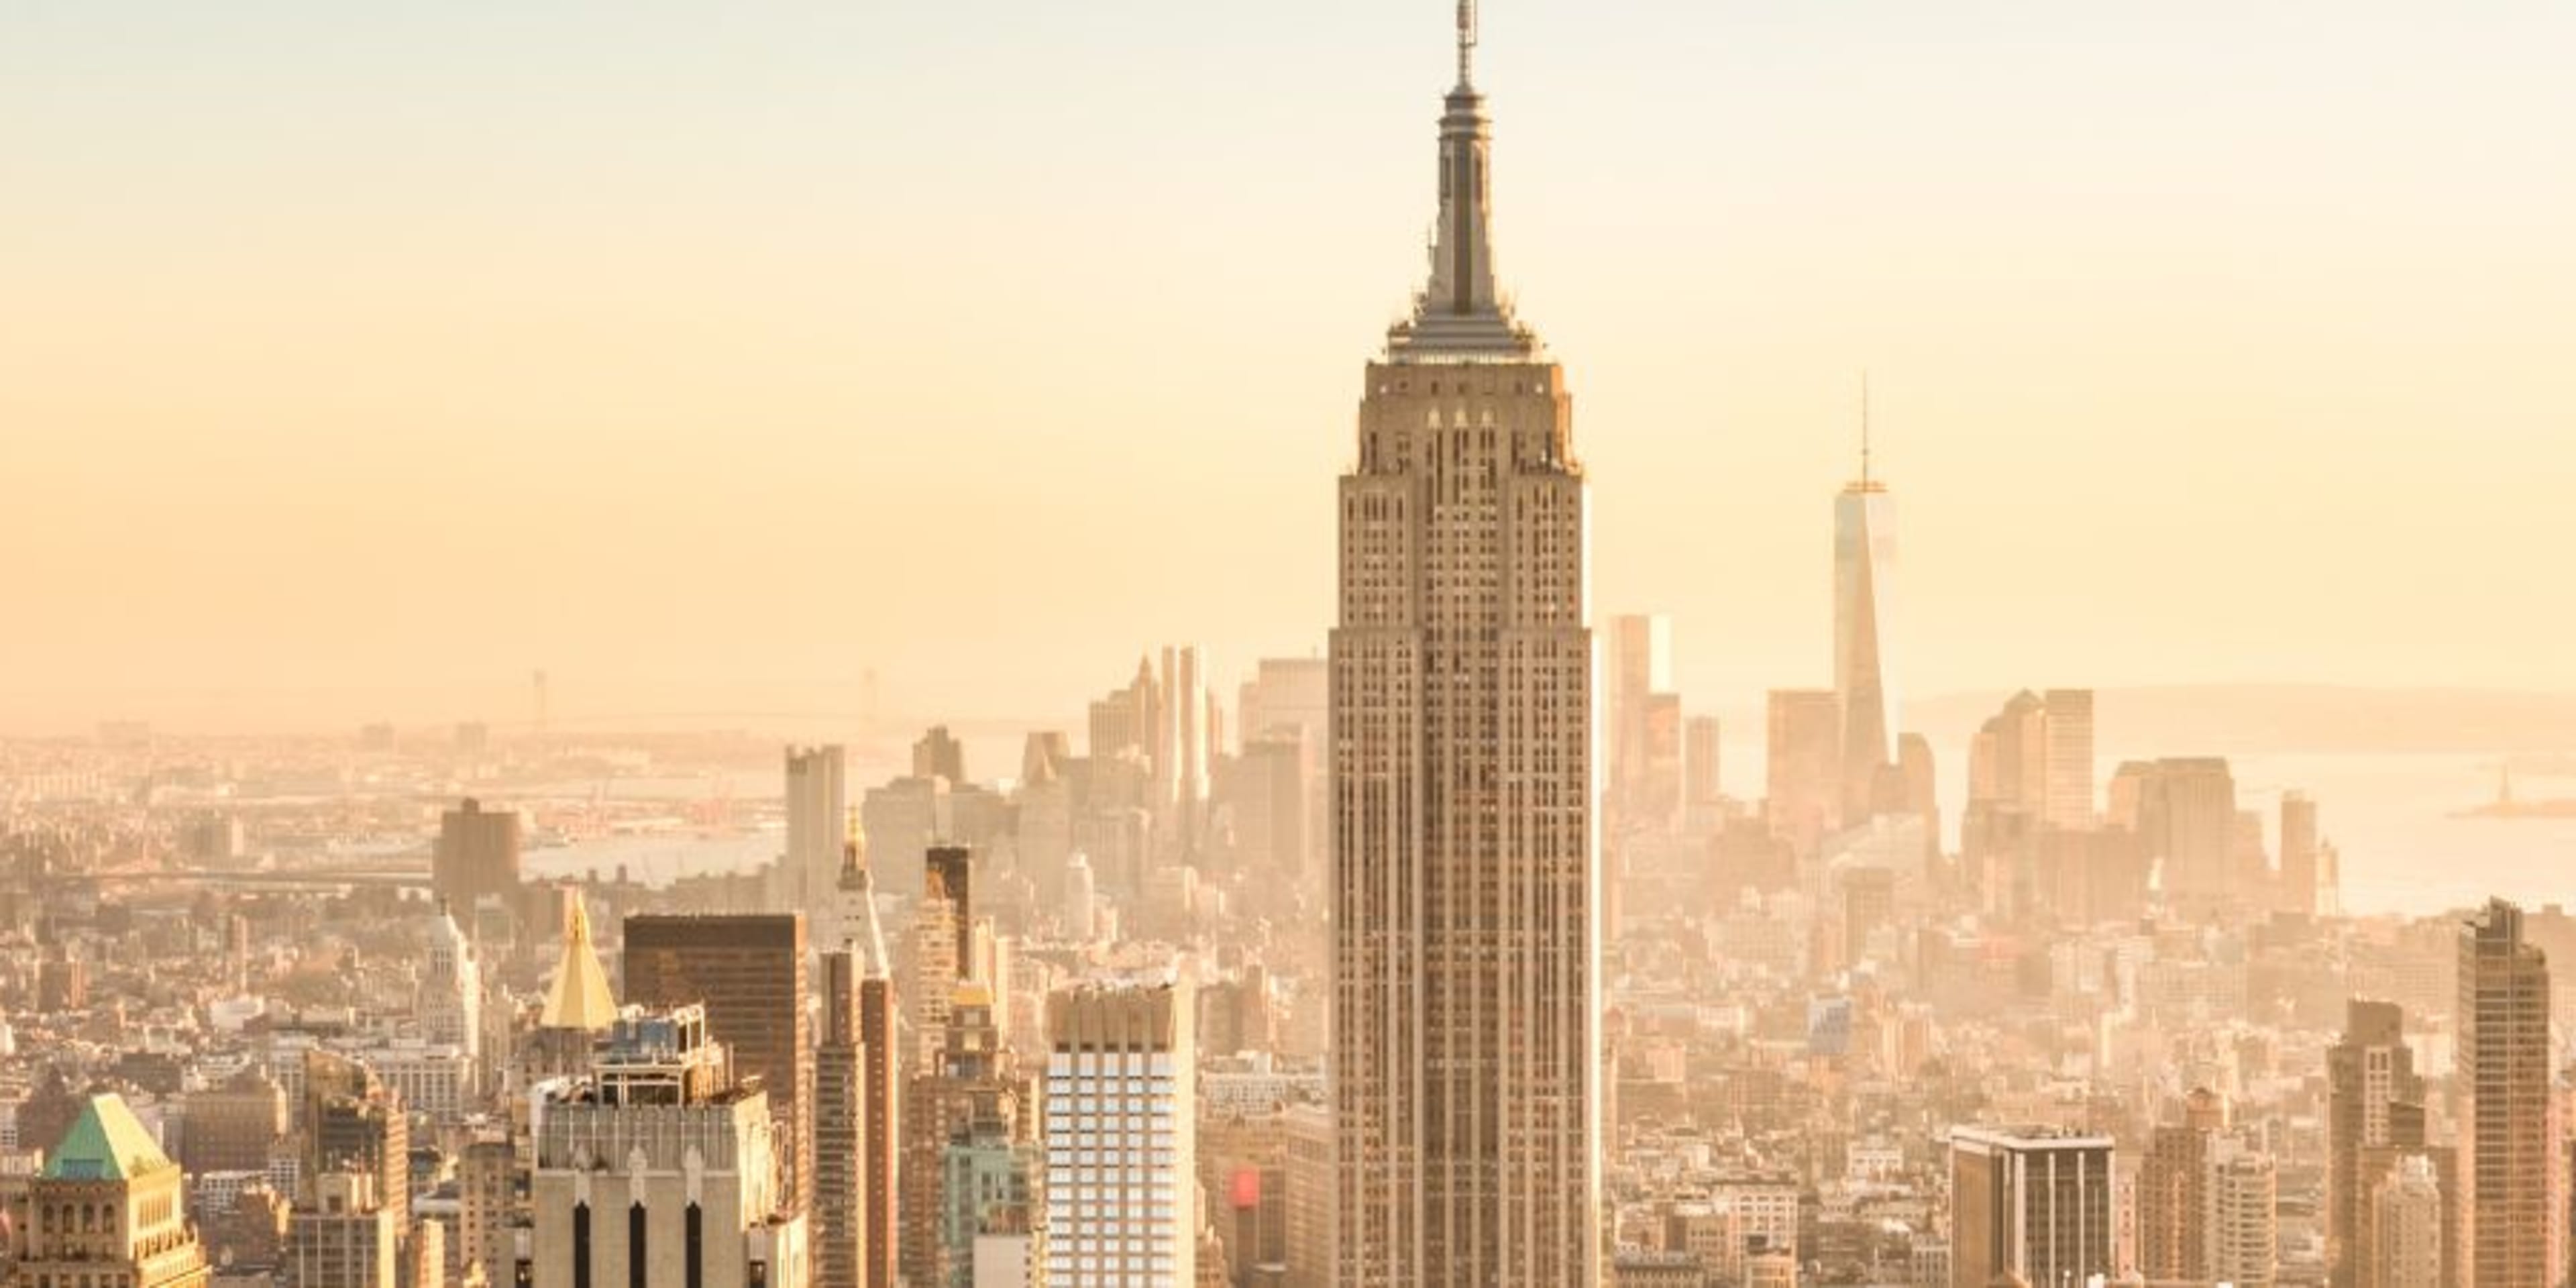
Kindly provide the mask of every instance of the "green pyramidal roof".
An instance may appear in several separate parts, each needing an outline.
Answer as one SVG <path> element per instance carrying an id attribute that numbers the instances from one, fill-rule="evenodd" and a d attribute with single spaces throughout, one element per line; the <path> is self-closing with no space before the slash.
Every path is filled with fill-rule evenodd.
<path id="1" fill-rule="evenodd" d="M 48 1179 L 82 1181 L 129 1179 L 171 1166 L 169 1159 L 119 1095 L 113 1093 L 90 1096 L 65 1135 L 47 1160 L 43 1175 Z"/>

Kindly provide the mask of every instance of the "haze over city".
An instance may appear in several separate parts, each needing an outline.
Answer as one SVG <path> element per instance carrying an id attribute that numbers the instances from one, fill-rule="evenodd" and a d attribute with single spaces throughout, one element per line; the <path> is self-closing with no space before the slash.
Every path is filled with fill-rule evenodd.
<path id="1" fill-rule="evenodd" d="M 1329 490 L 1299 485 L 1347 465 L 1355 349 L 1402 306 L 1423 244 L 1420 66 L 1441 57 L 1438 24 L 1384 22 L 1381 3 L 1238 8 L 1133 0 L 1085 7 L 449 5 L 415 12 L 301 3 L 20 6 L 0 42 L 0 125 L 12 198 L 0 247 L 0 468 L 24 486 L 0 524 L 22 552 L 0 682 L 0 726 L 31 733 L 128 715 L 201 730 L 338 727 L 360 719 L 523 719 L 526 672 L 551 667 L 566 712 L 847 710 L 868 667 L 894 709 L 955 715 L 1053 717 L 1141 639 L 1190 634 L 1228 661 L 1318 649 L 1331 586 Z M 1904 490 L 1906 692 L 1998 691 L 2039 676 L 2109 685 L 2224 681 L 2576 690 L 2559 496 L 2576 477 L 2576 213 L 2575 16 L 2556 4 L 2109 7 L 1656 5 L 1618 12 L 1514 3 L 1490 60 L 1509 147 L 1496 172 L 1501 270 L 1577 371 L 1596 495 L 1597 604 L 1672 613 L 1688 688 L 1750 708 L 1768 686 L 1822 681 L 1823 501 L 1854 464 L 1862 371 L 1875 386 L 1881 469 Z"/>
<path id="2" fill-rule="evenodd" d="M 911 6 L 48 4 L 0 12 L 0 535 L 13 555 L 0 657 L 0 1288 L 2576 1288 L 2576 673 L 2563 501 L 2576 477 L 2576 11 L 2561 5 L 1638 5 L 1459 0 Z"/>

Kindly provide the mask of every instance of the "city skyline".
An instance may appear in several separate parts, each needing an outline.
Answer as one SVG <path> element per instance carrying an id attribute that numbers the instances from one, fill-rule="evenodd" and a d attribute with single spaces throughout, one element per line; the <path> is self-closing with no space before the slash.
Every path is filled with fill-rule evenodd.
<path id="1" fill-rule="evenodd" d="M 13 16 L 1 118 L 36 125 L 15 151 L 38 197 L 1 261 L 15 278 L 11 471 L 54 481 L 4 521 L 40 549 L 23 602 L 57 629 L 17 642 L 1 694 L 13 725 L 65 732 L 109 716 L 288 727 L 509 711 L 531 666 L 579 677 L 579 697 L 616 710 L 679 689 L 746 702 L 855 692 L 867 667 L 910 708 L 985 716 L 1053 709 L 1130 636 L 1203 638 L 1218 659 L 1310 652 L 1329 601 L 1328 508 L 1270 482 L 1341 467 L 1333 360 L 1387 314 L 1417 253 L 1406 72 L 1437 52 L 1437 14 L 1367 41 L 1361 7 L 1327 3 L 1278 33 L 1141 0 L 1086 18 L 1026 13 L 934 69 L 890 66 L 894 50 L 964 48 L 952 19 L 785 10 L 711 33 L 656 15 L 357 17 L 287 3 L 206 23 L 179 12 Z M 1676 12 L 1611 26 L 1524 1 L 1490 15 L 1516 35 L 1492 56 L 1504 103 L 1528 114 L 1505 237 L 1562 354 L 1586 365 L 1602 493 L 1600 605 L 1673 615 L 1682 688 L 1752 706 L 1764 688 L 1821 682 L 1818 504 L 1848 472 L 1856 373 L 1875 372 L 1882 467 L 1907 493 L 1907 692 L 2006 687 L 2049 665 L 2099 684 L 2290 679 L 2576 690 L 2551 577 L 2551 496 L 2571 472 L 2561 302 L 2576 296 L 2575 185 L 2549 164 L 2576 114 L 2540 58 L 2576 20 L 2537 4 L 2403 23 L 2366 9 L 2329 28 L 2196 6 L 2020 20 Z M 952 529 L 943 560 L 880 570 L 881 603 L 781 595 L 774 549 L 891 546 L 930 523 Z M 994 203 L 1014 112 L 1060 111 L 1030 204 Z M 952 477 L 1003 450 L 1027 468 L 985 474 L 974 505 L 935 512 L 899 476 Z M 961 105 L 903 138 L 863 119 L 883 95 L 919 90 Z M 1078 612 L 1062 656 L 1026 658 L 1008 605 Z M 1351 185 L 1324 209 L 1283 178 L 1328 163 Z M 746 630 L 771 636 L 758 668 L 735 660 Z M 1169 320 L 1223 314 L 1225 343 Z M 175 44 L 122 39 L 150 20 Z M 2207 531 L 2175 530 L 2181 496 Z"/>
<path id="2" fill-rule="evenodd" d="M 2576 216 L 2576 82 L 2538 49 L 2576 16 L 2516 0 L 2474 20 L 2365 0 L 2324 23 L 2221 6 L 1773 10 L 1745 2 L 1608 21 L 1528 0 L 1323 1 L 1272 23 L 1170 0 L 869 14 L 810 0 L 740 11 L 466 0 L 418 14 L 260 0 L 213 20 L 147 1 L 0 17 L 0 131 L 25 118 L 35 238 L 0 238 L 0 294 L 43 324 L 1 335 L 0 408 L 46 430 L 0 438 L 28 541 L 0 683 L 0 1288 L 2576 1288 L 2576 901 L 2576 669 L 2554 517 L 2576 457 L 2561 326 L 2576 279 Z M 1358 269 L 1402 302 L 1354 342 Z M 1399 206 L 1430 216 L 1406 268 L 1383 252 Z M 1798 409 L 1834 385 L 1839 426 Z"/>

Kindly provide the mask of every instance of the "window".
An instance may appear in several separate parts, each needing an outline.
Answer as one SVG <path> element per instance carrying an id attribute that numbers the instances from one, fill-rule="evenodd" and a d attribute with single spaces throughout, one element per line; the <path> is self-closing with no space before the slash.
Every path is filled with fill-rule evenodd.
<path id="1" fill-rule="evenodd" d="M 685 1288 L 704 1288 L 703 1214 L 700 1205 L 693 1201 L 686 1207 L 684 1241 L 685 1263 Z"/>
<path id="2" fill-rule="evenodd" d="M 627 1249 L 629 1276 L 629 1288 L 647 1288 L 647 1210 L 641 1202 L 630 1205 Z"/>
<path id="3" fill-rule="evenodd" d="M 572 1220 L 572 1245 L 573 1265 L 572 1288 L 592 1288 L 591 1271 L 591 1213 L 589 1205 L 585 1202 L 574 1205 Z"/>

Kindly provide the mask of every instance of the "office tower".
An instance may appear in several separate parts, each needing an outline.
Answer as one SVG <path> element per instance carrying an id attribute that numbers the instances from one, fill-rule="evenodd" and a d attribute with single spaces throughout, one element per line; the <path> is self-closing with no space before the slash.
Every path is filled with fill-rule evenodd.
<path id="1" fill-rule="evenodd" d="M 973 897 L 973 851 L 964 845 L 940 844 L 931 846 L 925 853 L 925 887 L 927 900 L 946 902 L 951 911 L 951 928 L 956 938 L 955 958 L 958 978 L 971 978 L 974 959 L 973 940 L 975 908 Z"/>
<path id="2" fill-rule="evenodd" d="M 1140 659 L 1136 674 L 1128 685 L 1089 705 L 1087 755 L 1095 761 L 1112 760 L 1131 755 L 1150 763 L 1157 752 L 1157 688 L 1151 656 Z"/>
<path id="3" fill-rule="evenodd" d="M 954 983 L 943 1017 L 945 1033 L 932 1044 L 939 1060 L 921 1066 L 909 1080 L 903 1112 L 899 1249 L 901 1278 L 908 1285 L 954 1285 L 969 1268 L 976 1238 L 1007 1227 L 1031 1188 L 1007 1185 L 975 1193 L 950 1193 L 947 1184 L 952 1150 L 991 1154 L 1028 1141 L 1027 1084 L 994 1021 L 991 990 L 981 983 Z"/>
<path id="4" fill-rule="evenodd" d="M 457 1258 L 461 1282 L 472 1280 L 478 1271 L 492 1285 L 509 1285 L 517 1282 L 518 1256 L 514 1231 L 520 1220 L 526 1198 L 526 1181 L 519 1167 L 518 1151 L 507 1137 L 471 1140 L 464 1148 L 458 1167 Z"/>
<path id="5" fill-rule="evenodd" d="M 1211 726 L 1211 708 L 1200 651 L 1194 646 L 1165 646 L 1154 706 L 1153 781 L 1157 839 L 1172 857 L 1194 857 L 1203 836 L 1214 738 Z"/>
<path id="6" fill-rule="evenodd" d="M 2202 1278 L 2208 1259 L 2211 1173 L 2214 1143 L 2225 1125 L 2225 1101 L 2210 1089 L 2197 1088 L 2187 1095 L 2183 1123 L 2159 1125 L 2152 1132 L 2137 1184 L 2136 1242 L 2131 1260 L 2150 1281 Z"/>
<path id="7" fill-rule="evenodd" d="M 943 724 L 930 729 L 912 746 L 912 770 L 914 778 L 943 780 L 953 785 L 961 785 L 967 782 L 963 746 Z"/>
<path id="8" fill-rule="evenodd" d="M 1233 869 L 1253 873 L 1260 893 L 1284 895 L 1304 874 L 1310 793 L 1305 772 L 1306 750 L 1298 733 L 1292 729 L 1283 733 L 1248 736 L 1223 775 L 1225 789 L 1222 794 L 1233 823 Z"/>
<path id="9" fill-rule="evenodd" d="M 2315 915 L 2323 909 L 2317 803 L 2301 792 L 2287 792 L 2281 799 L 2279 830 L 2279 866 L 2283 909 L 2302 915 Z"/>
<path id="10" fill-rule="evenodd" d="M 470 1063 L 480 1056 L 482 984 L 478 962 L 472 946 L 446 908 L 439 909 L 433 916 L 415 1007 L 422 1037 L 429 1042 L 457 1046 Z"/>
<path id="11" fill-rule="evenodd" d="M 1656 813 L 1662 786 L 1656 775 L 1651 714 L 1658 697 L 1672 697 L 1671 623 L 1664 615 L 1627 614 L 1612 617 L 1607 624 L 1607 665 L 1604 680 L 1604 746 L 1608 760 L 1607 773 L 1609 818 L 1604 823 L 1613 827 L 1645 822 Z"/>
<path id="12" fill-rule="evenodd" d="M 2524 940 L 2521 908 L 2495 899 L 2460 927 L 2458 941 L 2457 1123 L 2459 1136 L 2458 1271 L 2461 1288 L 2549 1288 L 2563 1269 L 2552 1257 L 2553 1236 L 2564 1224 L 2552 1205 L 2563 1184 L 2556 1171 L 2561 1150 L 2551 1105 L 2550 980 L 2543 951 Z"/>
<path id="13" fill-rule="evenodd" d="M 445 906 L 468 915 L 487 897 L 514 911 L 521 883 L 522 819 L 516 811 L 486 811 L 477 800 L 468 798 L 456 809 L 443 812 L 440 833 L 433 848 L 432 881 L 434 896 Z"/>
<path id="14" fill-rule="evenodd" d="M 1684 726 L 1684 803 L 1686 815 L 1694 827 L 1712 826 L 1723 815 L 1722 748 L 1722 725 L 1715 716 L 1697 716 L 1686 719 Z"/>
<path id="15" fill-rule="evenodd" d="M 787 837 L 780 890 L 796 908 L 815 908 L 833 889 L 839 871 L 843 821 L 849 808 L 844 747 L 836 746 L 790 747 L 784 753 Z"/>
<path id="16" fill-rule="evenodd" d="M 1473 2 L 1460 6 L 1458 79 L 1441 122 L 1441 207 L 1428 285 L 1367 372 L 1355 469 L 1340 480 L 1339 622 L 1333 633 L 1336 989 L 1331 1073 L 1341 1133 L 1336 1282 L 1350 1287 L 1467 1283 L 1508 1288 L 1593 1282 L 1599 1277 L 1599 982 L 1592 806 L 1592 642 L 1588 625 L 1586 483 L 1573 449 L 1566 377 L 1500 293 L 1491 256 L 1488 113 L 1472 78 Z"/>
<path id="17" fill-rule="evenodd" d="M 1092 879 L 1092 859 L 1077 850 L 1072 861 L 1064 866 L 1064 907 L 1058 932 L 1076 943 L 1088 943 L 1100 933 L 1100 890 Z"/>
<path id="18" fill-rule="evenodd" d="M 2424 1088 L 2403 1035 L 2403 1009 L 2391 1002 L 2356 999 L 2347 1002 L 2347 1019 L 2341 1039 L 2327 1051 L 2328 1088 L 2326 1210 L 2327 1261 L 2334 1288 L 2357 1288 L 2364 1283 L 2363 1269 L 2375 1244 L 2366 1231 L 2374 1194 L 2388 1171 L 2401 1165 L 2401 1157 L 2424 1149 Z"/>
<path id="19" fill-rule="evenodd" d="M 620 1018 L 603 1042 L 588 1077 L 544 1088 L 531 1114 L 534 1152 L 531 1183 L 533 1288 L 806 1288 L 810 1282 L 805 1218 L 784 1191 L 784 1161 L 766 1090 L 736 1081 L 706 1006 L 686 1005 Z"/>
<path id="20" fill-rule="evenodd" d="M 9 1214 L 15 1258 L 9 1269 L 13 1283 L 56 1288 L 78 1284 L 115 1288 L 204 1288 L 210 1279 L 207 1259 L 186 1211 L 186 1180 L 119 1095 L 107 1094 L 85 1098 L 37 1173 L 25 1180 L 25 1204 Z"/>
<path id="21" fill-rule="evenodd" d="M 396 1214 L 409 1213 L 409 1120 L 401 1097 L 361 1061 L 318 1049 L 306 1049 L 302 1057 L 303 1081 L 297 1136 L 302 1191 L 298 1197 L 300 1208 L 318 1202 L 314 1187 L 320 1178 L 336 1172 L 360 1172 L 376 1178 L 375 1198 Z"/>
<path id="22" fill-rule="evenodd" d="M 2150 764 L 2122 766 L 2121 774 L 2132 781 L 2122 794 L 2134 795 L 2135 829 L 2148 861 L 2159 869 L 2160 886 L 2168 906 L 2194 919 L 2236 910 L 2243 891 L 2235 844 L 2238 815 L 2235 785 L 2227 760 L 2214 758 L 2161 759 Z"/>
<path id="23" fill-rule="evenodd" d="M 447 1245 L 448 1223 L 437 1219 L 423 1219 L 413 1223 L 406 1262 L 397 1276 L 403 1288 L 445 1288 L 449 1282 Z"/>
<path id="24" fill-rule="evenodd" d="M 2049 689 L 2043 699 L 2046 724 L 2044 821 L 2063 830 L 2087 830 L 2097 826 L 2095 694 L 2090 689 Z"/>
<path id="25" fill-rule="evenodd" d="M 790 1209 L 801 1209 L 812 1191 L 813 1150 L 807 1118 L 812 1103 L 813 1049 L 805 919 L 800 914 L 745 916 L 634 916 L 625 921 L 624 977 L 628 1004 L 660 1009 L 703 1003 L 710 1035 L 729 1050 L 737 1078 L 756 1079 L 768 1093 L 768 1111 L 787 1171 L 786 1190 Z"/>
<path id="26" fill-rule="evenodd" d="M 1860 473 L 1836 498 L 1834 549 L 1835 595 L 1834 644 L 1834 689 L 1839 715 L 1841 812 L 1845 823 L 1856 822 L 1877 811 L 1879 777 L 1896 763 L 1897 699 L 1885 658 L 1894 565 L 1897 552 L 1894 503 L 1883 482 L 1872 476 L 1867 394 L 1864 387 Z"/>
<path id="27" fill-rule="evenodd" d="M 2239 1288 L 2270 1288 L 2278 1273 L 2277 1167 L 2271 1156 L 2232 1139 L 2221 1139 L 2212 1154 L 2206 1187 L 2209 1198 L 2208 1226 L 2203 1238 L 2203 1269 L 2199 1277 L 2209 1282 L 2232 1284 Z"/>
<path id="28" fill-rule="evenodd" d="M 1951 1288 L 1986 1288 L 2008 1273 L 2034 1285 L 2082 1284 L 2095 1275 L 2109 1276 L 2119 1268 L 2113 1236 L 2113 1142 L 2105 1137 L 2089 1137 L 2043 1129 L 2009 1131 L 1957 1128 L 1951 1132 L 1952 1217 Z"/>
<path id="29" fill-rule="evenodd" d="M 183 1170 L 192 1175 L 220 1172 L 257 1172 L 265 1169 L 275 1144 L 284 1137 L 289 1125 L 284 1094 L 263 1063 L 250 1063 L 216 1087 L 187 1091 L 184 1097 L 184 1128 L 178 1152 Z"/>
<path id="30" fill-rule="evenodd" d="M 1064 734 L 1049 732 L 1028 735 L 1021 774 L 1014 798 L 1014 834 L 1018 870 L 1040 891 L 1059 888 L 1074 845 L 1076 786 L 1071 777 L 1076 764 Z"/>
<path id="31" fill-rule="evenodd" d="M 841 849 L 841 858 L 825 920 L 825 930 L 818 946 L 825 951 L 844 951 L 859 956 L 863 970 L 883 968 L 887 962 L 876 906 L 873 873 L 868 863 L 867 840 L 856 808 L 847 812 L 845 837 Z"/>
<path id="32" fill-rule="evenodd" d="M 866 1259 L 865 1167 L 868 1156 L 866 1054 L 861 1038 L 858 990 L 860 960 L 849 951 L 827 950 L 819 957 L 824 997 L 816 1053 L 814 1126 L 816 1194 L 811 1210 L 812 1271 L 815 1288 L 863 1288 Z"/>
<path id="33" fill-rule="evenodd" d="M 1083 986 L 1053 994 L 1048 1001 L 1049 1056 L 1045 1076 L 1047 1281 L 1051 1288 L 1191 1288 L 1196 1282 L 1196 1062 L 1191 991 L 1184 983 L 1147 986 Z"/>
<path id="34" fill-rule="evenodd" d="M 1329 846 L 1330 698 L 1330 663 L 1323 657 L 1259 660 L 1254 679 L 1241 686 L 1237 720 L 1247 748 L 1254 737 L 1295 738 L 1299 744 L 1300 842 L 1295 868 L 1303 884 L 1317 889 L 1328 875 Z"/>
<path id="35" fill-rule="evenodd" d="M 405 1218 L 382 1201 L 374 1174 L 342 1171 L 311 1179 L 312 1202 L 297 1205 L 291 1216 L 287 1248 L 287 1288 L 396 1288 L 398 1260 Z"/>
<path id="36" fill-rule="evenodd" d="M 1788 841 L 1799 854 L 1813 854 L 1824 836 L 1838 826 L 1841 792 L 1840 710 L 1837 695 L 1829 690 L 1774 690 L 1768 695 L 1765 816 L 1772 833 Z"/>
<path id="37" fill-rule="evenodd" d="M 2382 1176 L 2368 1198 L 2373 1212 L 2373 1239 L 2366 1256 L 2357 1258 L 2368 1270 L 2359 1281 L 2363 1288 L 2444 1288 L 2444 1198 L 2434 1160 L 2418 1153 L 2399 1159 L 2397 1166 Z"/>
<path id="38" fill-rule="evenodd" d="M 839 938 L 824 957 L 824 1004 L 816 1073 L 818 1201 L 814 1221 L 817 1281 L 826 1288 L 896 1288 L 900 1077 L 894 984 L 876 909 L 865 841 L 854 816 L 845 845 L 835 921 Z"/>

